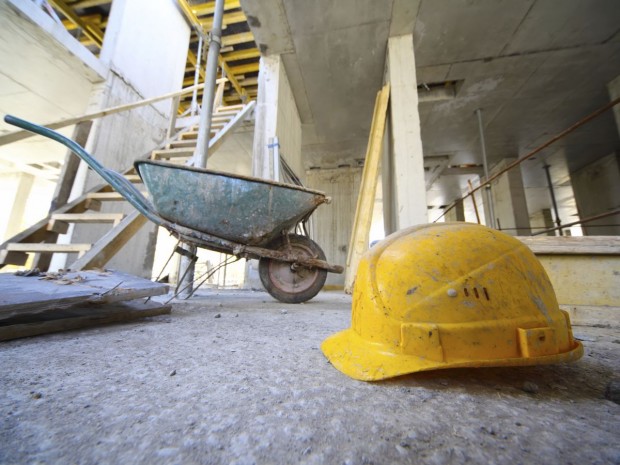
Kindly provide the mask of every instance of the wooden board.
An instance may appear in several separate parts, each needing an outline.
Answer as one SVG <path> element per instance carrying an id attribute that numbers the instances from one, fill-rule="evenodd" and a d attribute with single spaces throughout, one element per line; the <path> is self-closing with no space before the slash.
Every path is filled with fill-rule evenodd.
<path id="1" fill-rule="evenodd" d="M 0 342 L 19 338 L 89 327 L 106 324 L 133 321 L 142 318 L 170 313 L 171 306 L 151 301 L 147 303 L 141 300 L 135 301 L 102 305 L 96 305 L 80 304 L 60 310 L 56 310 L 34 315 L 23 315 L 10 318 L 0 319 Z"/>
<path id="2" fill-rule="evenodd" d="M 386 84 L 377 94 L 367 149 L 358 199 L 348 251 L 344 288 L 346 293 L 351 295 L 358 266 L 362 256 L 368 249 L 368 243 L 377 186 L 380 173 L 379 168 L 383 147 L 383 143 L 390 92 L 390 85 Z"/>
<path id="3" fill-rule="evenodd" d="M 536 254 L 598 255 L 620 255 L 620 237 L 616 236 L 578 236 L 570 237 L 548 236 L 521 236 L 516 238 L 525 244 Z"/>
<path id="4" fill-rule="evenodd" d="M 44 280 L 37 277 L 24 277 L 6 273 L 0 274 L 0 316 L 14 316 L 26 313 L 36 313 L 86 302 L 102 304 L 135 299 L 168 293 L 168 286 L 128 274 L 114 271 L 100 271 L 90 270 L 63 274 L 62 279 L 52 280 Z"/>

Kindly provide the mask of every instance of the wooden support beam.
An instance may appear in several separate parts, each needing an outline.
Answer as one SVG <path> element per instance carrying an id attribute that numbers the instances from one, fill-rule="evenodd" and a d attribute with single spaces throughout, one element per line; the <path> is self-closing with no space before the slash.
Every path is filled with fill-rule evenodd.
<path id="1" fill-rule="evenodd" d="M 18 252 L 39 253 L 83 253 L 90 249 L 93 245 L 89 244 L 64 244 L 42 243 L 10 243 L 6 245 L 6 250 Z"/>
<path id="2" fill-rule="evenodd" d="M 254 63 L 250 63 L 242 65 L 230 67 L 231 72 L 234 74 L 243 74 L 260 71 L 259 70 L 259 64 L 260 63 L 256 62 Z"/>
<path id="3" fill-rule="evenodd" d="M 359 193 L 347 258 L 345 281 L 345 292 L 350 294 L 352 291 L 358 266 L 362 255 L 368 250 L 369 235 L 378 181 L 380 174 L 379 168 L 382 151 L 390 89 L 390 85 L 386 84 L 377 94 L 374 112 Z"/>
<path id="4" fill-rule="evenodd" d="M 223 30 L 227 26 L 231 24 L 242 23 L 247 21 L 247 17 L 243 11 L 234 11 L 230 12 L 225 12 L 223 16 L 223 20 L 222 24 Z M 199 23 L 201 24 L 204 29 L 209 30 L 212 28 L 213 20 L 213 16 L 205 18 L 198 18 Z"/>
<path id="5" fill-rule="evenodd" d="M 229 46 L 241 44 L 250 42 L 254 43 L 254 38 L 253 33 L 249 31 L 225 36 L 222 37 L 222 44 L 224 47 Z"/>
<path id="6" fill-rule="evenodd" d="M 142 215 L 136 210 L 127 216 L 114 228 L 107 233 L 87 252 L 70 266 L 71 269 L 76 271 L 95 268 L 103 268 L 108 261 L 135 235 L 147 221 L 147 218 Z"/>
<path id="7" fill-rule="evenodd" d="M 92 39 L 99 47 L 102 47 L 104 34 L 99 27 L 91 23 L 86 23 L 74 12 L 72 8 L 67 5 L 63 0 L 48 0 L 50 4 L 61 12 L 64 16 L 78 27 L 82 29 L 86 35 Z"/>
<path id="8" fill-rule="evenodd" d="M 223 54 L 222 55 L 223 60 L 227 62 L 246 59 L 255 58 L 260 58 L 260 51 L 256 48 L 251 48 L 249 49 L 245 49 Z"/>
<path id="9" fill-rule="evenodd" d="M 211 15 L 214 14 L 215 8 L 215 1 L 210 1 L 197 5 L 193 5 L 190 7 L 193 14 L 197 16 Z M 226 0 L 224 6 L 224 10 L 226 11 L 241 7 L 240 0 Z"/>
<path id="10" fill-rule="evenodd" d="M 85 223 L 89 224 L 106 223 L 118 224 L 126 216 L 122 213 L 82 213 L 78 214 L 53 214 L 51 217 L 52 221 L 60 221 L 70 223 Z"/>

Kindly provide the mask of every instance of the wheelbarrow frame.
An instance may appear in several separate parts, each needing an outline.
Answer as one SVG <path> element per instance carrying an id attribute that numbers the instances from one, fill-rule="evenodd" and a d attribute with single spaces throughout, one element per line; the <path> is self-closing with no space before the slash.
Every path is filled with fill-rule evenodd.
<path id="1" fill-rule="evenodd" d="M 164 228 L 180 240 L 199 247 L 244 258 L 259 259 L 264 258 L 311 268 L 316 268 L 334 273 L 343 273 L 343 267 L 330 264 L 324 260 L 303 256 L 291 250 L 274 250 L 267 247 L 245 244 L 217 236 L 168 221 L 159 214 L 148 199 L 120 174 L 103 166 L 76 142 L 50 129 L 7 114 L 4 119 L 7 123 L 56 141 L 66 146 L 83 160 L 143 215 L 152 222 Z M 320 203 L 318 203 L 306 217 L 307 218 Z M 236 176 L 227 173 L 231 178 Z M 290 188 L 298 189 L 297 185 Z M 152 165 L 158 162 L 151 161 Z M 288 234 L 289 230 L 282 233 Z M 258 179 L 257 181 L 266 182 Z M 242 179 L 251 179 L 246 177 Z"/>

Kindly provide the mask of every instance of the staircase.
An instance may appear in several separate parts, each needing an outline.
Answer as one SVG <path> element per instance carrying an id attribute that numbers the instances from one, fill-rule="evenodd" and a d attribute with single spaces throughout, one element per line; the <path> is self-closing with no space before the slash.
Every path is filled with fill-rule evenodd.
<path id="1" fill-rule="evenodd" d="M 27 262 L 29 254 L 36 254 L 31 267 L 47 272 L 54 253 L 66 253 L 77 254 L 77 259 L 68 267 L 74 271 L 103 267 L 134 235 L 148 220 L 136 211 L 126 215 L 122 213 L 101 213 L 104 202 L 114 202 L 125 201 L 123 197 L 112 189 L 109 184 L 104 183 L 95 187 L 73 201 L 59 208 L 43 219 L 0 245 L 0 268 L 9 265 L 24 266 Z M 214 109 L 209 145 L 209 155 L 212 155 L 239 123 L 246 119 L 256 104 L 252 101 L 245 105 L 221 106 Z M 191 126 L 183 129 L 151 153 L 150 158 L 156 160 L 164 160 L 176 163 L 188 163 L 194 152 L 197 142 L 198 126 Z M 83 243 L 57 244 L 58 236 L 68 232 L 70 224 L 109 224 L 112 228 L 93 244 Z M 126 179 L 135 184 L 140 184 L 141 180 L 132 167 L 123 173 Z"/>

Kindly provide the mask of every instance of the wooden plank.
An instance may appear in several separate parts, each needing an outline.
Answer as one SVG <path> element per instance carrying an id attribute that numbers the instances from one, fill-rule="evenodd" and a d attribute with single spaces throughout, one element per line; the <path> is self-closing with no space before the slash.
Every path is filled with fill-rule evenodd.
<path id="1" fill-rule="evenodd" d="M 116 192 L 95 192 L 87 195 L 89 200 L 110 201 L 122 201 L 126 200 L 120 193 Z M 147 195 L 146 191 L 141 191 L 142 195 Z"/>
<path id="2" fill-rule="evenodd" d="M 194 151 L 186 148 L 179 148 L 175 149 L 157 150 L 152 152 L 154 159 L 171 158 L 185 157 L 189 157 L 193 156 Z"/>
<path id="3" fill-rule="evenodd" d="M 54 252 L 63 253 L 77 253 L 84 252 L 90 249 L 93 245 L 89 244 L 66 244 L 44 243 L 10 243 L 6 245 L 6 250 L 10 251 L 36 253 L 50 253 Z"/>
<path id="4" fill-rule="evenodd" d="M 568 312 L 569 314 L 572 326 L 593 326 L 617 328 L 620 327 L 620 306 L 590 306 L 568 305 L 560 304 L 560 308 Z"/>
<path id="5" fill-rule="evenodd" d="M 52 214 L 52 220 L 61 221 L 71 223 L 116 223 L 121 222 L 125 215 L 122 213 L 81 213 L 79 214 Z"/>
<path id="6" fill-rule="evenodd" d="M 570 237 L 558 236 L 520 236 L 516 238 L 525 244 L 536 254 L 566 254 L 577 255 L 581 254 L 590 255 L 620 255 L 620 236 L 574 236 Z"/>
<path id="7" fill-rule="evenodd" d="M 362 255 L 368 250 L 369 235 L 378 181 L 380 174 L 379 167 L 382 151 L 390 89 L 390 85 L 386 84 L 377 94 L 374 112 L 364 166 L 352 232 L 347 257 L 345 281 L 345 292 L 351 294 L 356 274 L 358 265 Z"/>
<path id="8" fill-rule="evenodd" d="M 34 318 L 30 314 L 30 320 L 26 320 L 22 317 L 11 319 L 0 320 L 0 342 L 14 339 L 96 326 L 107 324 L 134 321 L 138 319 L 171 313 L 171 306 L 151 301 L 147 303 L 140 301 L 120 303 L 110 304 L 103 306 L 91 306 L 85 307 L 81 305 L 70 307 L 62 311 L 56 311 L 39 314 Z"/>
<path id="9" fill-rule="evenodd" d="M 147 218 L 142 215 L 136 210 L 127 216 L 115 227 L 109 231 L 98 241 L 94 244 L 92 248 L 71 265 L 71 269 L 78 270 L 97 268 L 103 268 L 108 261 L 135 235 L 147 221 Z"/>
<path id="10" fill-rule="evenodd" d="M 4 317 L 11 317 L 28 313 L 37 313 L 85 302 L 100 304 L 129 300 L 164 294 L 168 293 L 168 286 L 125 273 L 110 271 L 99 271 L 92 270 L 59 274 L 57 279 L 41 279 L 37 277 L 25 277 L 7 273 L 0 274 L 0 314 Z M 47 273 L 46 277 L 54 277 L 52 273 Z"/>
<path id="11" fill-rule="evenodd" d="M 68 231 L 70 225 L 66 222 L 53 219 L 51 219 L 48 223 L 47 227 L 46 228 L 48 231 L 53 232 L 57 234 L 66 234 Z"/>
<path id="12" fill-rule="evenodd" d="M 586 255 L 582 254 L 568 255 L 546 254 L 536 254 L 546 271 L 553 285 L 559 303 L 565 305 L 592 306 L 620 306 L 620 255 Z"/>

